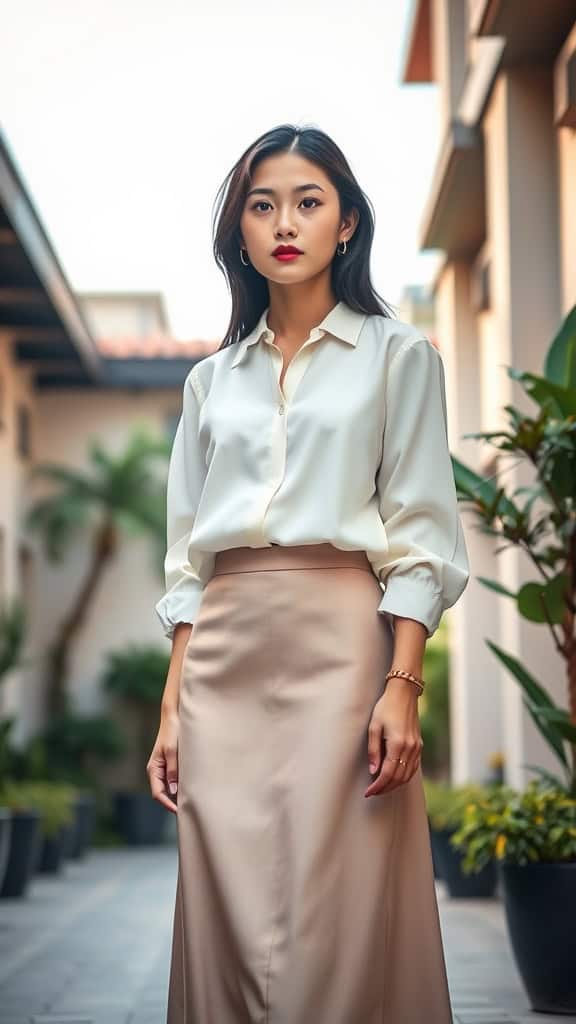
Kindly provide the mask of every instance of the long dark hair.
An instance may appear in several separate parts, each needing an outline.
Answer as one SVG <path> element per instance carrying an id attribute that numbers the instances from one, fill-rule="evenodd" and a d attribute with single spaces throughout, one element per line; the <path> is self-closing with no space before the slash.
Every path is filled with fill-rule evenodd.
<path id="1" fill-rule="evenodd" d="M 251 265 L 245 267 L 240 258 L 240 223 L 247 193 L 252 183 L 252 173 L 263 159 L 286 151 L 295 152 L 321 167 L 337 191 L 343 217 L 354 207 L 358 210 L 359 220 L 345 256 L 334 258 L 332 265 L 332 286 L 336 297 L 358 312 L 388 316 L 396 315 L 377 293 L 370 279 L 370 256 L 374 233 L 374 214 L 372 204 L 359 185 L 342 151 L 326 133 L 316 128 L 283 124 L 264 133 L 247 148 L 229 172 L 219 188 L 214 205 L 213 224 L 213 250 L 214 256 L 227 281 L 232 299 L 232 312 L 228 327 L 220 348 L 240 341 L 252 330 L 269 302 L 268 280 Z"/>

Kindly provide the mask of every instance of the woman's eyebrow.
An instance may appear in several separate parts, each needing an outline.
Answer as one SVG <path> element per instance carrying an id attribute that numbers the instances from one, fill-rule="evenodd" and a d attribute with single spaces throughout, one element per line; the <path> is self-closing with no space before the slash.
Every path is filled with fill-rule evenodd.
<path id="1" fill-rule="evenodd" d="M 247 194 L 246 198 L 248 198 L 255 193 L 259 193 L 274 196 L 276 193 L 274 189 L 261 187 L 251 189 Z M 298 192 L 307 191 L 313 189 L 317 189 L 321 191 L 325 191 L 318 184 L 311 183 L 297 186 L 291 191 Z"/>

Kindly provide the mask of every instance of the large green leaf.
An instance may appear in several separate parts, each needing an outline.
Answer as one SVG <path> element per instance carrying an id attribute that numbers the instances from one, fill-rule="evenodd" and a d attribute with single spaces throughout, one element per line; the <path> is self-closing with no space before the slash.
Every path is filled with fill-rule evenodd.
<path id="1" fill-rule="evenodd" d="M 565 595 L 569 580 L 566 574 L 560 573 L 543 585 L 535 582 L 529 582 L 523 585 L 518 594 L 518 607 L 521 614 L 530 621 L 543 623 L 549 620 L 555 624 L 561 624 L 566 610 Z M 548 618 L 543 607 L 544 602 Z"/>
<path id="2" fill-rule="evenodd" d="M 539 707 L 533 704 L 532 708 L 538 716 L 542 716 L 555 725 L 562 736 L 572 744 L 576 744 L 576 726 L 572 724 L 568 712 L 560 708 L 555 708 Z"/>
<path id="3" fill-rule="evenodd" d="M 521 382 L 529 395 L 542 407 L 546 402 L 553 412 L 561 418 L 576 416 L 576 389 L 571 387 L 563 387 L 543 377 L 528 372 L 518 371 L 508 367 L 509 376 Z"/>
<path id="4" fill-rule="evenodd" d="M 493 480 L 481 476 L 454 456 L 451 455 L 454 477 L 457 489 L 461 494 L 474 500 L 479 498 L 485 505 L 491 506 L 498 502 L 498 514 L 516 517 L 518 512 L 514 504 L 502 493 L 498 484 Z"/>
<path id="5" fill-rule="evenodd" d="M 476 579 L 483 585 L 499 594 L 516 599 L 518 595 L 497 581 L 476 575 Z"/>
<path id="6" fill-rule="evenodd" d="M 546 722 L 532 710 L 532 704 L 541 707 L 557 708 L 547 692 L 521 664 L 516 658 L 504 651 L 486 637 L 487 644 L 496 656 L 519 682 L 528 699 L 525 704 L 538 730 L 564 766 L 568 769 L 568 762 L 561 737 L 555 724 Z"/>
<path id="7" fill-rule="evenodd" d="M 568 793 L 569 791 L 566 780 L 560 777 L 536 764 L 523 762 L 520 766 L 533 771 L 553 787 L 561 789 Z"/>
<path id="8" fill-rule="evenodd" d="M 576 388 L 576 306 L 574 306 L 566 317 L 558 333 L 553 340 L 548 350 L 544 364 L 544 375 L 550 381 L 563 387 Z"/>

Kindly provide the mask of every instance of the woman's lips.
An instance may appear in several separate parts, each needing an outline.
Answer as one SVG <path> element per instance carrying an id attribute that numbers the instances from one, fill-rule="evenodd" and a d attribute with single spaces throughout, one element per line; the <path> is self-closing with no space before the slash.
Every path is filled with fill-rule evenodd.
<path id="1" fill-rule="evenodd" d="M 280 252 L 274 254 L 276 259 L 282 261 L 291 261 L 303 253 L 295 252 Z"/>

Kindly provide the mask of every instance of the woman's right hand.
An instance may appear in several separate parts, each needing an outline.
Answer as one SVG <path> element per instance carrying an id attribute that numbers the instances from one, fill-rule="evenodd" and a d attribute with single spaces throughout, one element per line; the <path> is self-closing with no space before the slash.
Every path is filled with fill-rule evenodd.
<path id="1" fill-rule="evenodd" d="M 177 711 L 170 711 L 162 714 L 159 731 L 146 767 L 151 789 L 152 796 L 173 813 L 177 813 L 177 806 L 176 799 L 178 780 L 178 737 L 179 723 Z"/>

